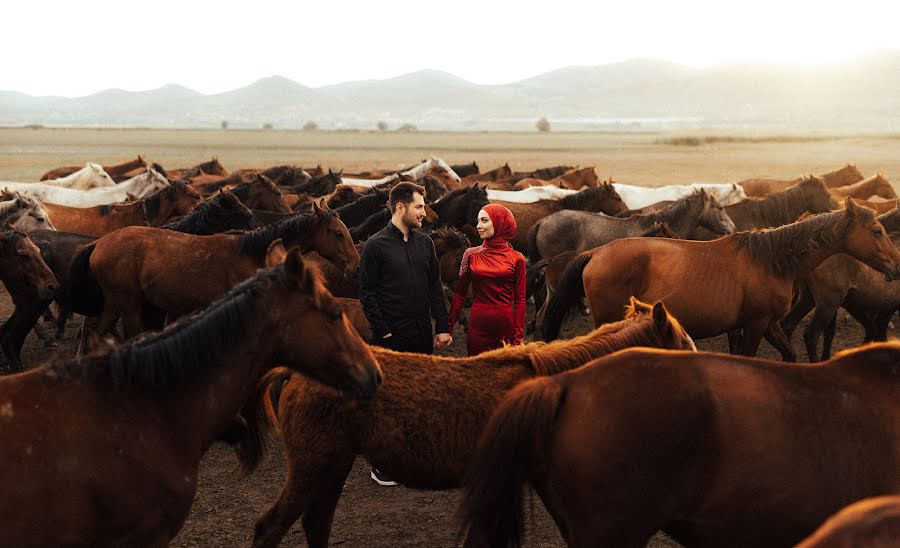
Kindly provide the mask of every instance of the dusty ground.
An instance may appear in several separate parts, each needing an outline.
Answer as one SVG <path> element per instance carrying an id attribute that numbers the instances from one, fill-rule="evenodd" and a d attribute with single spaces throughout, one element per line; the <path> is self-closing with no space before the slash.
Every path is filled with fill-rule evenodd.
<path id="1" fill-rule="evenodd" d="M 168 167 L 190 166 L 217 154 L 227 169 L 278 164 L 323 165 L 352 170 L 401 167 L 433 153 L 451 163 L 478 162 L 487 170 L 508 160 L 514 168 L 522 170 L 557 164 L 596 165 L 600 176 L 651 185 L 697 181 L 732 181 L 755 176 L 792 178 L 800 174 L 824 172 L 854 162 L 867 176 L 881 169 L 889 179 L 900 180 L 900 158 L 896 155 L 898 136 L 853 136 L 831 135 L 793 136 L 761 142 L 730 142 L 692 147 L 661 144 L 672 135 L 648 134 L 403 134 L 254 131 L 52 130 L 0 129 L 0 180 L 35 180 L 45 171 L 56 166 L 82 164 L 88 160 L 111 163 L 133 158 L 138 152 Z M 367 464 L 360 458 L 349 477 L 337 512 L 332 537 L 333 545 L 378 547 L 399 546 L 454 546 L 457 533 L 454 515 L 459 498 L 459 492 L 421 492 L 400 487 L 382 488 L 369 480 Z M 251 477 L 240 478 L 236 459 L 225 446 L 214 446 L 202 463 L 200 487 L 190 516 L 173 546 L 247 546 L 251 540 L 254 521 L 277 496 L 285 476 L 283 452 L 277 443 L 264 463 Z M 47 348 L 31 334 L 22 353 L 26 366 L 33 366 L 58 354 L 67 358 L 75 353 L 75 327 L 71 325 L 60 348 Z M 527 546 L 561 546 L 557 530 L 537 499 L 527 535 Z M 862 329 L 842 315 L 834 348 L 844 348 L 862 341 Z M 304 545 L 302 531 L 296 525 L 285 539 L 284 546 Z M 726 347 L 723 337 L 697 343 L 701 349 L 723 351 Z M 11 303 L 4 290 L 0 295 L 0 320 L 11 315 Z M 465 340 L 458 331 L 450 354 L 465 355 Z M 579 317 L 568 333 L 587 331 L 588 321 Z M 764 342 L 759 355 L 774 358 L 774 350 Z M 656 537 L 650 546 L 667 546 L 669 541 Z"/>

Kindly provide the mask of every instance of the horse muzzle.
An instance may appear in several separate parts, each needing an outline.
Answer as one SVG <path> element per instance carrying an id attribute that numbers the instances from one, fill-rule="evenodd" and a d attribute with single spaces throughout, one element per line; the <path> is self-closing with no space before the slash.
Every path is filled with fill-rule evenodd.
<path id="1" fill-rule="evenodd" d="M 40 300 L 44 301 L 48 301 L 53 299 L 55 295 L 56 287 L 53 283 L 43 287 L 38 290 L 38 296 Z"/>

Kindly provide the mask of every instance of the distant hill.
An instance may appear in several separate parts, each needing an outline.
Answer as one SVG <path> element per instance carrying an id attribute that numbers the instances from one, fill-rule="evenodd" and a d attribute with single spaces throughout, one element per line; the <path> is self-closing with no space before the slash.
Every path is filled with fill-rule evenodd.
<path id="1" fill-rule="evenodd" d="M 176 127 L 217 127 L 226 119 L 232 128 L 258 128 L 269 122 L 276 128 L 298 128 L 313 120 L 322 128 L 372 128 L 381 120 L 393 128 L 409 122 L 421 129 L 448 130 L 479 129 L 532 130 L 537 119 L 545 115 L 555 129 L 619 129 L 650 130 L 700 126 L 798 130 L 827 129 L 862 131 L 900 131 L 900 51 L 882 51 L 849 63 L 823 68 L 803 69 L 736 63 L 701 70 L 655 59 L 638 59 L 606 65 L 566 67 L 517 82 L 490 86 L 478 85 L 442 71 L 424 70 L 383 80 L 354 81 L 314 89 L 280 76 L 269 76 L 240 89 L 207 96 L 175 84 L 137 93 L 114 88 L 80 98 L 34 97 L 13 91 L 0 91 L 0 125 L 60 125 Z"/>

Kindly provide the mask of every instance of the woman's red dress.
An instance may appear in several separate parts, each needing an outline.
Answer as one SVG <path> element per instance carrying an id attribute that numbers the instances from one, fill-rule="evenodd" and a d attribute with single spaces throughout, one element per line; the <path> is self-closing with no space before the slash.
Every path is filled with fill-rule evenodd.
<path id="1" fill-rule="evenodd" d="M 489 350 L 502 347 L 504 342 L 517 346 L 523 342 L 526 305 L 525 287 L 526 283 L 526 268 L 524 256 L 513 249 L 505 239 L 497 236 L 484 241 L 483 245 L 467 249 L 462 258 L 460 276 L 449 314 L 449 324 L 451 333 L 468 294 L 468 287 L 472 287 L 473 298 L 467 334 L 467 349 L 470 356 Z M 494 222 L 496 235 L 498 223 L 487 205 L 485 209 Z"/>

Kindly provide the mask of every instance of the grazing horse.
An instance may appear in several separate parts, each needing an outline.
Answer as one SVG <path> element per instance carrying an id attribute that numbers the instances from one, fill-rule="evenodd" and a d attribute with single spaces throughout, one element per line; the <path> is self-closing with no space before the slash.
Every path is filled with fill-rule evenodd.
<path id="1" fill-rule="evenodd" d="M 648 300 L 663 299 L 693 337 L 700 340 L 743 327 L 742 354 L 754 356 L 763 335 L 780 352 L 786 361 L 795 361 L 796 355 L 778 322 L 790 311 L 794 285 L 809 274 L 827 258 L 837 253 L 849 254 L 891 277 L 900 277 L 900 254 L 871 210 L 859 208 L 848 197 L 845 210 L 817 215 L 777 229 L 739 233 L 706 242 L 649 238 L 630 238 L 617 240 L 579 255 L 567 269 L 547 309 L 543 331 L 545 341 L 557 338 L 563 318 L 587 295 L 595 325 L 620 319 L 622 308 L 630 296 Z"/>
<path id="2" fill-rule="evenodd" d="M 167 179 L 153 169 L 113 186 L 96 188 L 89 190 L 77 190 L 40 183 L 0 183 L 0 188 L 16 191 L 36 197 L 45 203 L 50 203 L 80 207 L 88 207 L 126 201 L 132 198 L 140 199 L 160 189 L 167 187 L 169 183 Z"/>
<path id="3" fill-rule="evenodd" d="M 102 311 L 97 334 L 102 335 L 110 331 L 120 316 L 123 320 L 126 337 L 131 337 L 142 331 L 143 317 L 158 311 L 177 317 L 202 308 L 222 295 L 231 287 L 248 278 L 264 265 L 269 245 L 276 239 L 282 239 L 286 248 L 300 247 L 301 251 L 314 250 L 346 272 L 354 271 L 359 263 L 359 255 L 345 226 L 332 211 L 316 208 L 313 214 L 300 215 L 250 232 L 197 236 L 148 227 L 126 227 L 103 237 L 80 253 L 73 262 L 73 268 L 83 268 L 84 258 L 89 261 L 89 272 L 78 276 L 78 283 L 70 276 L 73 290 L 82 287 L 99 287 L 102 294 Z"/>
<path id="4" fill-rule="evenodd" d="M 20 352 L 26 336 L 52 300 L 58 282 L 53 273 L 41 257 L 40 251 L 25 233 L 8 229 L 0 231 L 0 280 L 5 286 L 15 306 L 13 313 L 0 328 L 0 346 L 7 360 L 8 366 L 12 372 L 21 371 L 22 367 Z"/>
<path id="5" fill-rule="evenodd" d="M 136 159 L 119 164 L 110 166 L 101 166 L 102 170 L 115 182 L 129 178 L 124 175 L 129 172 L 136 169 L 147 167 L 147 161 L 139 154 Z M 82 169 L 82 166 L 68 166 L 52 169 L 41 176 L 40 181 L 45 181 L 55 179 L 60 179 L 72 174 Z"/>
<path id="6" fill-rule="evenodd" d="M 44 205 L 38 200 L 29 196 L 3 189 L 0 193 L 0 215 L 0 226 L 4 226 L 8 223 L 18 230 L 27 233 L 36 230 L 56 230 Z"/>
<path id="7" fill-rule="evenodd" d="M 626 210 L 627 207 L 613 187 L 606 182 L 601 185 L 589 187 L 581 191 L 557 200 L 542 200 L 531 203 L 506 202 L 492 199 L 491 203 L 502 204 L 513 213 L 519 228 L 514 238 L 510 242 L 515 249 L 521 252 L 526 252 L 528 244 L 528 231 L 541 220 L 554 213 L 565 210 L 575 210 L 602 213 L 610 215 Z"/>
<path id="8" fill-rule="evenodd" d="M 805 366 L 720 354 L 631 349 L 592 361 L 579 369 L 522 383 L 502 400 L 484 429 L 469 470 L 469 479 L 461 511 L 468 534 L 465 546 L 522 546 L 522 490 L 526 482 L 535 488 L 569 546 L 641 547 L 660 529 L 684 546 L 790 546 L 804 539 L 835 511 L 862 498 L 900 491 L 900 429 L 900 374 L 900 345 L 882 343 L 845 352 L 824 365 Z"/>
<path id="9" fill-rule="evenodd" d="M 380 384 L 380 372 L 371 352 L 347 322 L 335 300 L 322 285 L 320 277 L 295 251 L 288 255 L 284 265 L 261 271 L 201 312 L 158 333 L 76 360 L 59 362 L 0 380 L 0 400 L 4 401 L 0 430 L 0 480 L 17 503 L 0 507 L 0 544 L 7 546 L 165 546 L 175 537 L 188 515 L 197 488 L 200 460 L 242 407 L 251 402 L 256 410 L 255 392 L 258 379 L 275 364 L 284 365 L 355 397 L 370 398 Z M 252 470 L 260 455 L 241 454 L 245 470 Z M 256 413 L 243 415 L 251 424 L 258 419 Z"/>
<path id="10" fill-rule="evenodd" d="M 874 196 L 888 200 L 896 200 L 898 197 L 891 183 L 880 172 L 869 178 L 850 185 L 830 188 L 829 191 L 837 197 L 849 197 L 866 200 Z"/>
<path id="11" fill-rule="evenodd" d="M 694 239 L 700 226 L 718 235 L 734 233 L 734 225 L 725 210 L 713 196 L 702 189 L 676 201 L 659 212 L 622 218 L 577 211 L 564 210 L 551 215 L 537 223 L 528 235 L 528 257 L 532 263 L 570 251 L 580 252 L 603 245 L 617 239 L 642 236 L 659 224 L 664 224 L 681 237 Z"/>
<path id="12" fill-rule="evenodd" d="M 900 543 L 900 496 L 894 495 L 867 498 L 852 504 L 831 517 L 812 535 L 796 546 L 796 548 L 854 548 L 858 547 L 875 548 L 896 548 Z"/>
<path id="13" fill-rule="evenodd" d="M 251 209 L 268 211 L 280 213 L 293 213 L 289 205 L 288 205 L 282 192 L 272 181 L 263 175 L 256 175 L 252 181 L 239 184 L 230 190 L 246 206 Z"/>
<path id="14" fill-rule="evenodd" d="M 594 187 L 600 185 L 600 179 L 597 177 L 594 166 L 580 168 L 575 168 L 559 176 L 549 180 L 534 178 L 528 178 L 518 181 L 513 187 L 514 190 L 523 190 L 533 186 L 545 186 L 550 185 L 573 190 L 579 190 L 585 187 Z"/>
<path id="15" fill-rule="evenodd" d="M 333 516 L 344 482 L 358 453 L 364 455 L 371 464 L 406 486 L 422 489 L 452 489 L 461 484 L 476 441 L 494 406 L 506 392 L 523 380 L 578 367 L 592 359 L 626 347 L 638 345 L 665 348 L 693 348 L 692 341 L 660 302 L 653 307 L 636 302 L 627 319 L 573 340 L 545 345 L 538 343 L 499 349 L 466 359 L 397 352 L 371 347 L 386 379 L 372 400 L 357 403 L 344 400 L 338 392 L 301 376 L 292 376 L 282 390 L 276 406 L 277 418 L 283 437 L 290 471 L 280 496 L 271 509 L 257 521 L 253 547 L 275 547 L 301 513 L 307 541 L 310 547 L 327 547 Z"/>
<path id="16" fill-rule="evenodd" d="M 136 202 L 104 205 L 82 208 L 49 203 L 45 206 L 57 229 L 70 232 L 99 237 L 126 226 L 160 226 L 173 218 L 185 215 L 203 201 L 200 195 L 187 184 L 181 181 L 177 181 Z"/>

